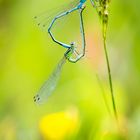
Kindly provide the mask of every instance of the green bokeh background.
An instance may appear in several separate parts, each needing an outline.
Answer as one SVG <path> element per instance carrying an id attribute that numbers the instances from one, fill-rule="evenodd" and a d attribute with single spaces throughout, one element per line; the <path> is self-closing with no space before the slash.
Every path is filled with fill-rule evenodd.
<path id="1" fill-rule="evenodd" d="M 113 84 L 115 92 L 115 96 L 119 118 L 123 131 L 112 130 L 112 121 L 114 127 L 115 123 L 112 110 L 110 116 L 105 105 L 102 95 L 102 91 L 100 86 L 96 77 L 96 72 L 99 75 L 107 97 L 110 109 L 112 109 L 105 61 L 103 50 L 100 21 L 97 14 L 88 1 L 84 14 L 84 19 L 86 38 L 87 43 L 86 56 L 76 64 L 66 63 L 63 69 L 60 81 L 54 93 L 49 99 L 47 103 L 39 107 L 34 104 L 33 97 L 40 87 L 41 85 L 47 78 L 63 55 L 66 50 L 52 42 L 46 31 L 42 31 L 37 26 L 33 19 L 34 15 L 41 12 L 46 9 L 50 9 L 56 6 L 61 6 L 63 10 L 62 3 L 68 3 L 64 0 L 58 1 L 43 0 L 39 1 L 15 0 L 0 0 L 0 140 L 39 140 L 41 139 L 38 128 L 38 122 L 42 116 L 56 112 L 63 111 L 72 106 L 78 110 L 79 114 L 80 129 L 75 137 L 71 137 L 68 139 L 85 140 L 120 140 L 125 139 L 136 140 L 140 139 L 140 87 L 139 85 L 140 81 L 140 50 L 139 46 L 140 42 L 140 27 L 139 6 L 140 2 L 137 0 L 133 1 L 127 0 L 112 0 L 110 6 L 110 13 L 107 40 L 109 54 L 113 80 Z M 67 24 L 62 25 L 64 30 L 73 30 L 70 36 L 66 35 L 62 32 L 58 32 L 59 37 L 63 39 L 77 35 L 75 21 L 73 21 L 71 27 L 67 27 Z M 104 136 L 105 131 L 109 132 L 108 135 Z"/>

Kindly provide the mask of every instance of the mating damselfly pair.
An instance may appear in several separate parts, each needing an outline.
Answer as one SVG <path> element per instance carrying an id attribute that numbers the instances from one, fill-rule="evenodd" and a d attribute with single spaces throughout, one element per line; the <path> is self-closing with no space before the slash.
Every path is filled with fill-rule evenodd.
<path id="1" fill-rule="evenodd" d="M 43 85 L 38 92 L 36 96 L 34 96 L 34 101 L 37 103 L 42 103 L 47 100 L 50 95 L 51 95 L 55 88 L 59 79 L 59 77 L 61 73 L 62 67 L 68 59 L 69 62 L 75 63 L 81 59 L 85 54 L 85 50 L 86 42 L 84 29 L 83 18 L 83 12 L 85 8 L 85 4 L 87 0 L 72 0 L 71 2 L 70 0 L 71 6 L 70 8 L 63 11 L 59 11 L 59 14 L 55 15 L 55 16 L 47 28 L 48 28 L 48 33 L 53 41 L 63 47 L 67 49 L 63 57 L 60 61 L 55 69 L 48 79 Z M 62 18 L 67 16 L 74 12 L 74 11 L 78 11 L 79 15 L 80 27 L 80 31 L 82 40 L 81 47 L 80 51 L 78 51 L 74 41 L 68 44 L 60 41 L 55 38 L 53 32 L 52 34 L 52 29 L 53 29 L 57 21 L 61 21 Z M 116 108 L 115 103 L 113 90 L 112 81 L 111 75 L 109 61 L 106 46 L 106 32 L 108 21 L 108 5 L 110 1 L 111 0 L 90 0 L 90 1 L 92 5 L 97 11 L 98 14 L 101 19 L 103 27 L 103 33 L 104 47 L 107 65 L 108 70 L 109 80 L 111 95 L 113 106 L 114 111 L 116 116 Z M 37 19 L 38 17 L 36 16 L 35 18 Z M 37 24 L 40 25 L 40 24 L 41 23 Z"/>

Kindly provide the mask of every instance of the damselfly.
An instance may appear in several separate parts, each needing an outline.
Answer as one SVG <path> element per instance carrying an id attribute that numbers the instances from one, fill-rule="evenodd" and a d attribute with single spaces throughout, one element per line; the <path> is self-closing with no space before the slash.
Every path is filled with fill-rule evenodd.
<path id="1" fill-rule="evenodd" d="M 82 8 L 79 8 L 80 24 L 81 32 L 83 40 L 82 45 L 82 52 L 80 55 L 77 51 L 74 43 L 68 44 L 60 43 L 58 43 L 62 46 L 66 48 L 67 48 L 67 50 L 63 57 L 60 61 L 55 69 L 48 79 L 43 85 L 38 92 L 37 95 L 34 96 L 34 101 L 37 103 L 42 103 L 48 99 L 48 98 L 52 93 L 56 87 L 57 84 L 61 73 L 62 68 L 66 61 L 67 60 L 73 63 L 77 62 L 82 57 L 84 56 L 85 48 L 85 37 L 84 33 L 83 22 L 82 13 L 84 9 L 84 7 L 80 7 Z"/>

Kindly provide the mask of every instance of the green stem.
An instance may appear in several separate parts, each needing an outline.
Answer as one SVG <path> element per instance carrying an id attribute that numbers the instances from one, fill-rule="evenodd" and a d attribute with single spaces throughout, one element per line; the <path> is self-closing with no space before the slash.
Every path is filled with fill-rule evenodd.
<path id="1" fill-rule="evenodd" d="M 102 94 L 106 107 L 109 114 L 111 115 L 111 113 L 107 100 L 105 93 L 104 88 L 102 84 L 98 74 L 96 74 L 96 77 L 101 90 Z"/>
<path id="2" fill-rule="evenodd" d="M 110 66 L 108 54 L 106 46 L 106 35 L 104 34 L 107 34 L 103 32 L 103 36 L 104 48 L 105 55 L 107 67 L 108 73 L 109 83 L 111 95 L 113 108 L 116 119 L 117 121 L 118 119 L 118 117 L 116 107 L 115 101 L 113 88 L 112 79 L 111 71 Z M 106 28 L 104 25 L 103 24 L 103 28 Z M 105 31 L 104 29 L 102 30 Z"/>

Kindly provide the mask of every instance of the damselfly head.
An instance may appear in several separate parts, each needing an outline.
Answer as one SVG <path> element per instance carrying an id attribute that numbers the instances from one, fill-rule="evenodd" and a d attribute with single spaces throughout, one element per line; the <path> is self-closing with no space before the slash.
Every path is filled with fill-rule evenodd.
<path id="1" fill-rule="evenodd" d="M 76 47 L 76 43 L 74 42 L 72 42 L 70 43 L 71 47 L 71 52 L 73 53 Z"/>
<path id="2" fill-rule="evenodd" d="M 70 45 L 73 46 L 75 45 L 75 42 L 71 42 Z"/>
<path id="3" fill-rule="evenodd" d="M 81 8 L 83 11 L 86 7 L 86 5 L 84 3 Z"/>

